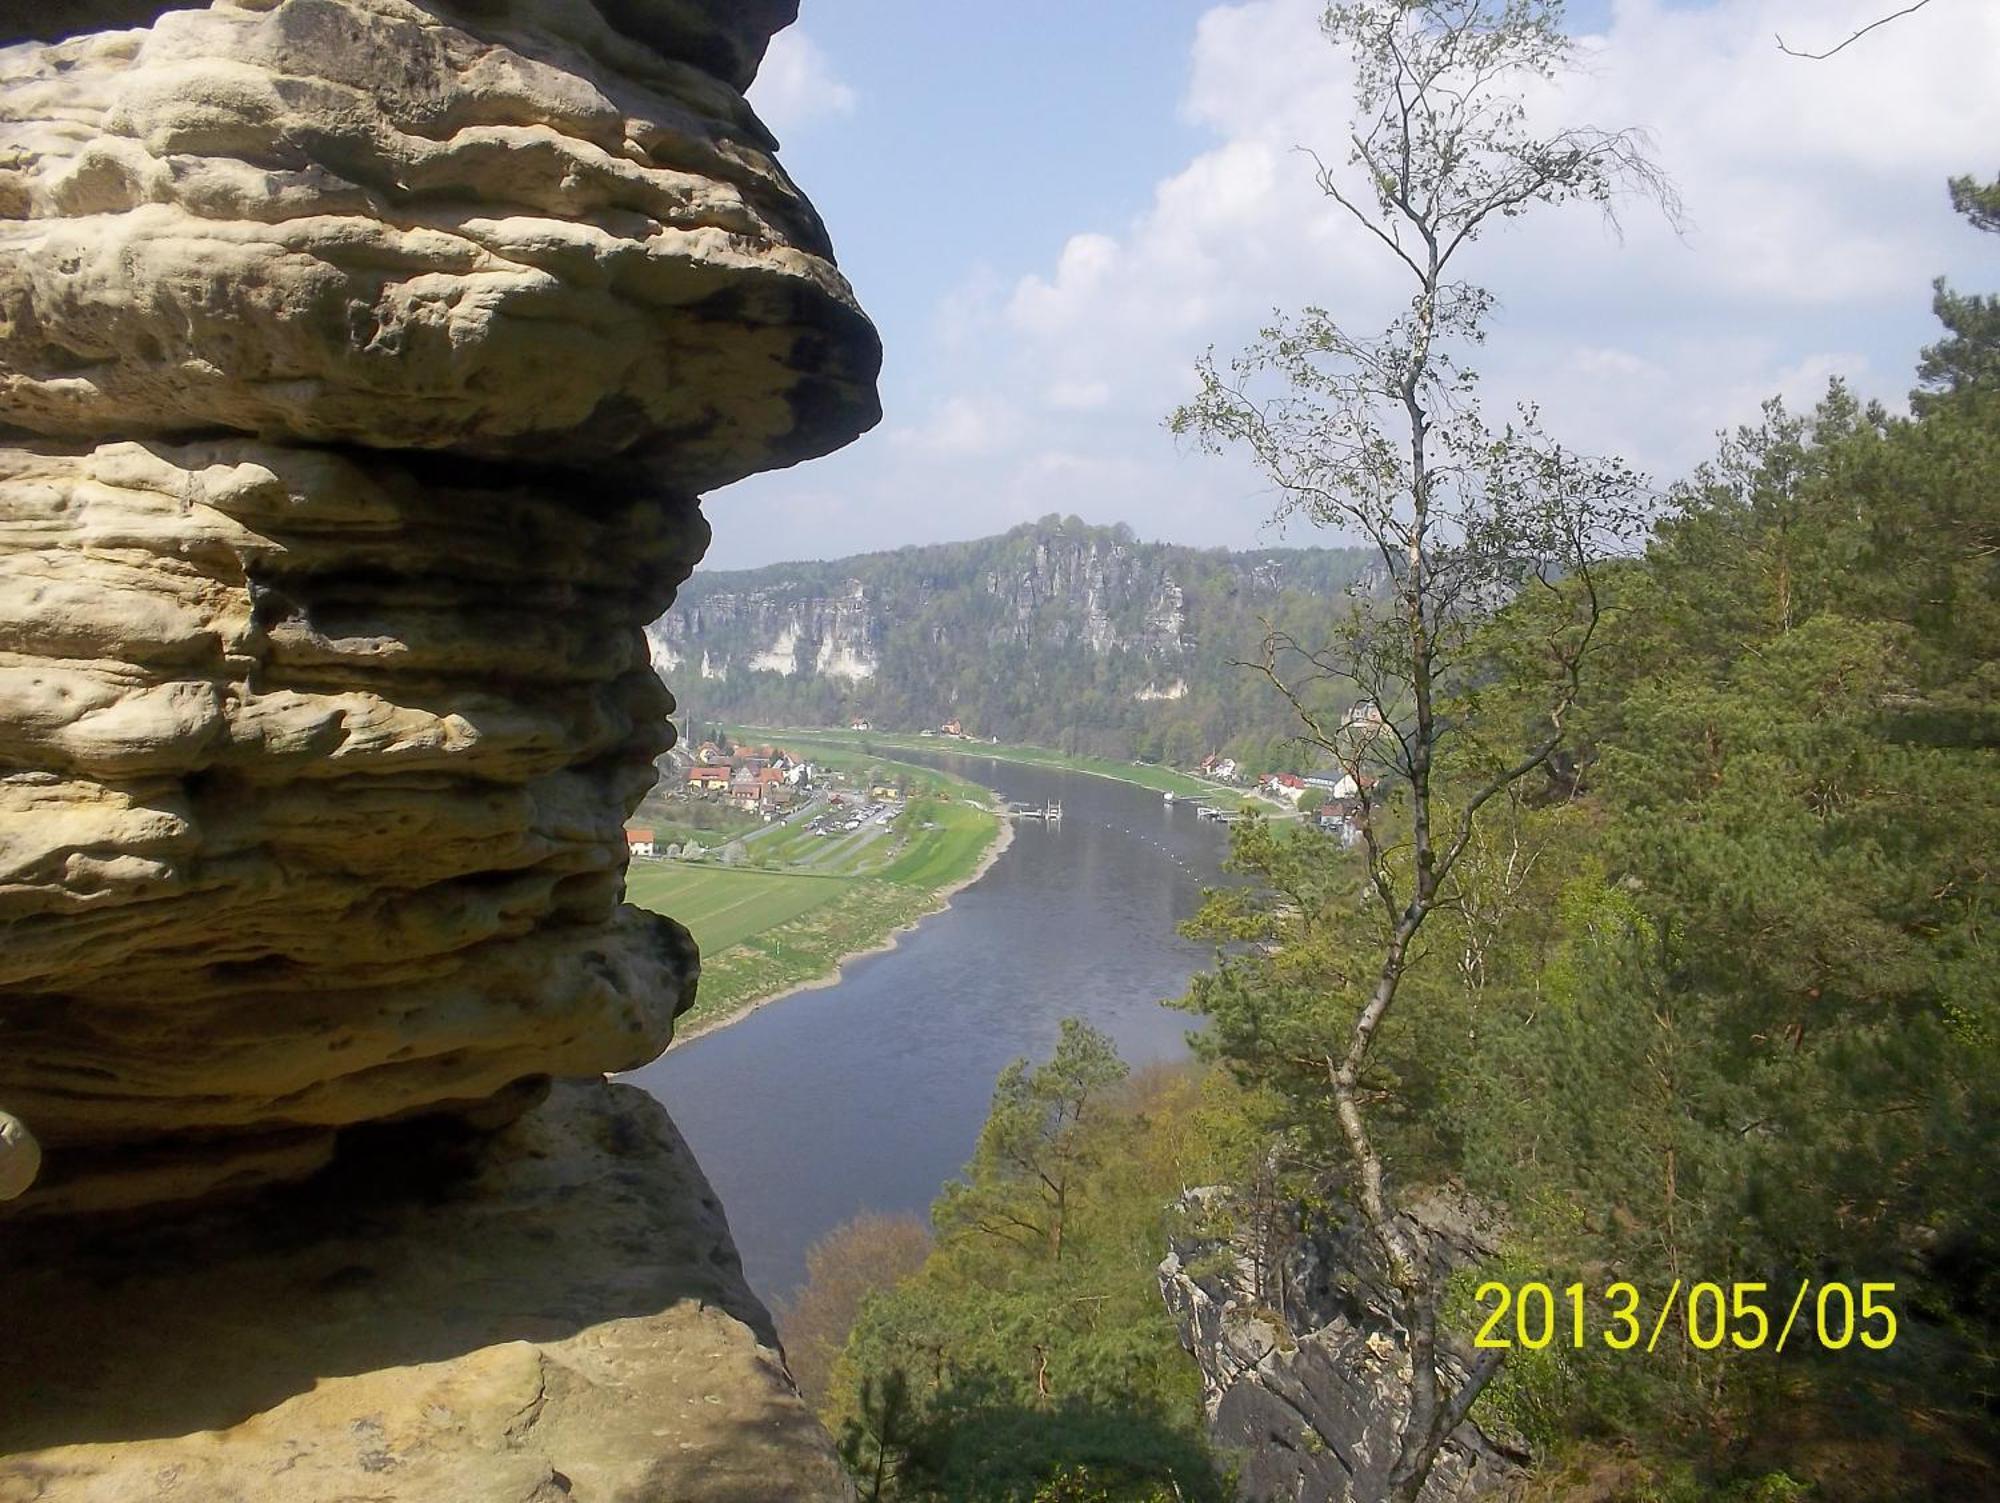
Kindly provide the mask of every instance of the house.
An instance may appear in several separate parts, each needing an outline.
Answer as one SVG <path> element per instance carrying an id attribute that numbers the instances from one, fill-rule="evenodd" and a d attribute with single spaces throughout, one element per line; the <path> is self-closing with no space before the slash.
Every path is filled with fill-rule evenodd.
<path id="1" fill-rule="evenodd" d="M 1274 797 L 1282 797 L 1296 804 L 1306 790 L 1305 780 L 1298 774 L 1286 772 L 1266 775 L 1259 780 L 1258 786 L 1261 792 Z"/>
<path id="2" fill-rule="evenodd" d="M 1339 744 L 1352 756 L 1358 756 L 1369 748 L 1385 730 L 1385 720 L 1379 708 L 1373 702 L 1351 706 L 1343 715 L 1337 736 Z"/>
<path id="3" fill-rule="evenodd" d="M 886 784 L 878 784 L 871 788 L 871 796 L 879 801 L 889 801 L 897 799 L 900 795 L 894 786 Z"/>
<path id="4" fill-rule="evenodd" d="M 867 719 L 857 717 L 850 722 L 850 730 L 854 732 L 867 732 L 872 730 L 872 725 Z"/>
<path id="5" fill-rule="evenodd" d="M 700 792 L 726 792 L 734 772 L 733 764 L 727 760 L 697 764 L 688 774 L 687 783 L 690 790 Z"/>
<path id="6" fill-rule="evenodd" d="M 1205 776 L 1222 781 L 1233 781 L 1237 774 L 1237 763 L 1232 759 L 1216 755 L 1210 755 L 1203 760 L 1199 766 L 1199 771 Z"/>
<path id="7" fill-rule="evenodd" d="M 657 854 L 655 831 L 651 828 L 641 828 L 627 827 L 625 833 L 628 856 L 637 856 L 650 857 Z"/>
<path id="8" fill-rule="evenodd" d="M 1360 791 L 1354 778 L 1341 769 L 1330 769 L 1307 774 L 1303 779 L 1305 786 L 1326 792 L 1336 799 L 1346 799 L 1354 797 Z"/>
<path id="9" fill-rule="evenodd" d="M 727 798 L 731 805 L 745 812 L 765 812 L 791 803 L 796 792 L 787 781 L 785 769 L 770 767 L 754 767 L 747 763 L 739 763 L 728 785 Z"/>
<path id="10" fill-rule="evenodd" d="M 1336 801 L 1323 806 L 1314 816 L 1319 829 L 1337 836 L 1343 847 L 1350 848 L 1361 842 L 1361 834 L 1356 805 L 1348 801 Z"/>
<path id="11" fill-rule="evenodd" d="M 941 734 L 951 737 L 963 737 L 964 733 L 961 721 L 954 717 L 945 721 L 940 728 Z"/>
<path id="12" fill-rule="evenodd" d="M 727 759 L 718 745 L 712 741 L 702 741 L 695 754 L 697 762 L 707 765 L 723 762 Z"/>

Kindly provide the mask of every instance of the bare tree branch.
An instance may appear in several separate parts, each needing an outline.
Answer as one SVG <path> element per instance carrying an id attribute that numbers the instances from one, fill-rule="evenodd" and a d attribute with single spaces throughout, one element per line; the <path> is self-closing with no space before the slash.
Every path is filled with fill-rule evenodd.
<path id="1" fill-rule="evenodd" d="M 1786 44 L 1781 35 L 1775 38 L 1779 50 L 1793 57 L 1809 60 L 1824 60 L 1833 56 L 1864 36 L 1880 27 L 1925 8 L 1931 0 L 1916 0 L 1912 4 L 1877 19 L 1860 28 L 1835 46 L 1824 51 L 1814 52 L 1795 49 Z"/>

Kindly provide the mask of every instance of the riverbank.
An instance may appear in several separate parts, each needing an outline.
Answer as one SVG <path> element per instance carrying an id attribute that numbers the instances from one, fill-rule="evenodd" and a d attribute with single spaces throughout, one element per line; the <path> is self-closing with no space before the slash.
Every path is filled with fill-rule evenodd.
<path id="1" fill-rule="evenodd" d="M 890 830 L 831 840 L 810 835 L 796 821 L 745 841 L 747 865 L 640 859 L 627 872 L 627 901 L 685 922 L 702 948 L 702 975 L 695 1006 L 679 1020 L 677 1043 L 699 1037 L 797 991 L 835 984 L 848 961 L 894 947 L 898 936 L 948 905 L 952 897 L 985 874 L 1013 840 L 1012 824 L 992 805 L 992 791 L 956 775 L 878 757 L 836 759 L 907 780 L 912 794 Z"/>
<path id="2" fill-rule="evenodd" d="M 799 993 L 839 985 L 846 966 L 855 960 L 896 950 L 902 936 L 916 929 L 922 922 L 949 907 L 954 896 L 982 878 L 1014 842 L 1014 824 L 1008 819 L 996 819 L 998 829 L 974 868 L 962 878 L 931 891 L 928 903 L 919 911 L 884 934 L 872 944 L 840 954 L 828 970 L 767 993 L 755 995 L 730 1005 L 719 1005 L 711 1016 L 699 995 L 697 1005 L 677 1024 L 674 1044 L 684 1044 L 741 1021 L 761 1009 Z M 704 987 L 707 983 L 707 964 L 704 960 Z"/>
<path id="3" fill-rule="evenodd" d="M 1045 1058 L 1065 1017 L 1080 1017 L 1109 1034 L 1134 1068 L 1186 1058 L 1192 1017 L 1160 1002 L 1186 993 L 1190 976 L 1212 963 L 1212 949 L 1178 933 L 1175 926 L 1200 908 L 1205 890 L 1223 882 L 1228 831 L 1162 807 L 1160 794 L 1111 781 L 1036 769 L 962 766 L 964 776 L 992 778 L 1011 802 L 1065 805 L 1062 824 L 1017 823 L 1011 847 L 941 912 L 899 935 L 893 951 L 844 968 L 837 988 L 758 1009 L 629 1077 L 667 1101 L 726 1205 L 753 1288 L 779 1300 L 803 1283 L 809 1246 L 862 1211 L 923 1213 L 975 1147 L 998 1073 L 1015 1057 Z"/>
<path id="4" fill-rule="evenodd" d="M 970 757 L 1098 777 L 1184 798 L 1205 798 L 1221 807 L 1258 810 L 1273 818 L 1294 817 L 1294 812 L 1234 787 L 1166 767 L 1087 756 L 1071 756 L 1050 748 L 894 733 L 841 731 L 829 728 L 745 727 L 741 728 L 745 736 L 776 738 L 814 750 L 830 747 L 866 756 L 880 749 Z"/>

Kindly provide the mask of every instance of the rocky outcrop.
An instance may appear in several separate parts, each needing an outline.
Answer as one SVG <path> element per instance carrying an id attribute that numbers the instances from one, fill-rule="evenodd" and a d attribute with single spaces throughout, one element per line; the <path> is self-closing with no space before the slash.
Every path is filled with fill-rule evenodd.
<path id="1" fill-rule="evenodd" d="M 40 1166 L 40 1147 L 21 1122 L 8 1113 L 0 1112 L 0 1202 L 15 1199 L 31 1187 L 38 1175 Z"/>
<path id="2" fill-rule="evenodd" d="M 109 1227 L 43 1220 L 8 1230 L 7 1298 L 0 1302 L 0 1501 L 242 1503 L 559 1503 L 559 1499 L 765 1503 L 849 1497 L 829 1442 L 791 1388 L 766 1314 L 746 1290 L 719 1206 L 662 1109 L 636 1087 L 570 1083 L 495 1138 L 445 1137 L 404 1126 L 350 1135 L 327 1175 L 251 1204 Z"/>
<path id="3" fill-rule="evenodd" d="M 1210 1442 L 1238 1466 L 1239 1496 L 1249 1503 L 1370 1503 L 1382 1497 L 1408 1395 L 1407 1340 L 1374 1243 L 1355 1217 L 1316 1222 L 1287 1207 L 1252 1215 L 1228 1191 L 1204 1189 L 1188 1197 L 1193 1233 L 1177 1239 L 1159 1271 L 1161 1291 L 1202 1374 Z M 1448 1437 L 1422 1494 L 1425 1503 L 1459 1503 L 1501 1494 L 1521 1478 L 1527 1450 L 1516 1436 L 1490 1433 L 1468 1420 Z M 1440 1279 L 1493 1255 L 1490 1230 L 1456 1197 L 1421 1198 L 1408 1213 L 1413 1231 L 1429 1249 Z"/>
<path id="4" fill-rule="evenodd" d="M 836 448 L 876 421 L 877 341 L 742 93 L 791 0 L 77 0 L 0 14 L 0 1206 L 7 1266 L 0 1334 L 0 1500 L 283 1500 L 830 1499 L 847 1495 L 829 1443 L 795 1394 L 699 1169 L 651 1098 L 601 1079 L 654 1057 L 693 995 L 699 958 L 681 926 L 623 905 L 624 819 L 651 783 L 673 711 L 643 636 L 707 546 L 701 489 Z"/>
<path id="5" fill-rule="evenodd" d="M 857 682 L 872 678 L 878 669 L 885 623 L 867 588 L 853 580 L 835 593 L 800 596 L 768 591 L 705 591 L 700 601 L 668 615 L 648 629 L 656 664 L 671 675 L 685 665 L 701 679 L 727 679 L 730 657 L 688 644 L 730 643 L 739 672 L 772 672 L 788 678 L 795 674 Z M 685 656 L 692 649 L 697 663 Z"/>
<path id="6" fill-rule="evenodd" d="M 167 436 L 220 429 L 304 441 L 585 465 L 620 456 L 647 457 L 680 495 L 836 448 L 872 413 L 875 342 L 832 263 L 822 225 L 772 159 L 773 143 L 736 91 L 780 7 L 606 0 L 221 0 L 206 9 L 168 10 L 143 31 L 94 32 L 0 56 L 0 267 L 0 411 L 7 423 L 52 437 Z M 669 50 L 684 37 L 729 64 L 724 78 Z"/>
<path id="7" fill-rule="evenodd" d="M 671 733 L 643 634 L 706 547 L 700 489 L 834 448 L 874 422 L 878 344 L 834 265 L 819 219 L 786 177 L 742 93 L 785 0 L 221 0 L 202 7 L 92 0 L 0 21 L 0 152 L 0 1099 L 46 1151 L 39 1180 L 0 1216 L 126 1208 L 311 1173 L 351 1125 L 442 1112 L 492 1125 L 518 1109 L 535 1078 L 630 1069 L 663 1049 L 697 972 L 684 930 L 622 905 L 623 824 Z"/>

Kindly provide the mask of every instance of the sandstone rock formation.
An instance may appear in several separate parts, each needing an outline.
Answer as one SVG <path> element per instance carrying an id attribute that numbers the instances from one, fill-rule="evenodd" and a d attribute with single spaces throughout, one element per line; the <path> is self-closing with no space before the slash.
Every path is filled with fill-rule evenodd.
<path id="1" fill-rule="evenodd" d="M 830 1445 L 790 1386 L 765 1313 L 746 1292 L 718 1205 L 663 1111 L 636 1087 L 560 1084 L 549 1101 L 492 1140 L 453 1143 L 403 1127 L 349 1145 L 333 1174 L 255 1202 L 113 1231 L 45 1219 L 8 1229 L 8 1295 L 0 1304 L 0 1503 L 279 1503 L 506 1503 L 831 1500 L 848 1495 Z"/>
<path id="2" fill-rule="evenodd" d="M 828 1442 L 794 1392 L 699 1169 L 651 1099 L 600 1078 L 654 1057 L 692 996 L 699 960 L 681 926 L 623 905 L 623 824 L 672 734 L 643 636 L 706 547 L 702 489 L 837 448 L 876 421 L 877 341 L 742 92 L 796 0 L 73 0 L 0 8 L 0 1109 L 0 1501 L 828 1499 L 847 1495 Z"/>
<path id="3" fill-rule="evenodd" d="M 39 1172 L 40 1164 L 39 1145 L 21 1122 L 8 1113 L 0 1112 L 0 1202 L 17 1198 L 32 1185 Z"/>
<path id="4" fill-rule="evenodd" d="M 876 343 L 833 264 L 821 224 L 772 159 L 773 143 L 736 90 L 781 7 L 651 0 L 220 0 L 206 9 L 164 11 L 146 30 L 93 32 L 0 55 L 0 266 L 0 415 L 33 433 L 92 439 L 226 430 L 303 441 L 586 465 L 619 455 L 652 458 L 665 485 L 683 495 L 839 446 L 872 416 Z M 702 29 L 728 77 L 657 48 Z"/>
<path id="5" fill-rule="evenodd" d="M 778 0 L 225 0 L 201 7 L 99 0 L 76 7 L 11 7 L 0 44 L 0 1099 L 47 1151 L 41 1179 L 0 1215 L 129 1207 L 310 1172 L 351 1124 L 443 1111 L 503 1121 L 534 1077 L 625 1070 L 657 1054 L 692 991 L 696 956 L 679 926 L 622 906 L 623 822 L 671 733 L 642 635 L 706 546 L 700 489 L 835 448 L 875 421 L 876 340 L 741 91 L 791 5 Z"/>
<path id="6" fill-rule="evenodd" d="M 1179 1238 L 1158 1271 L 1162 1293 L 1202 1374 L 1210 1440 L 1238 1463 L 1240 1496 L 1261 1502 L 1368 1503 L 1379 1498 L 1395 1455 L 1409 1372 L 1405 1337 L 1375 1244 L 1356 1219 L 1308 1224 L 1297 1212 L 1236 1216 L 1229 1192 L 1209 1188 L 1189 1197 L 1196 1222 L 1232 1226 L 1228 1234 Z M 1501 1494 L 1523 1476 L 1526 1448 L 1515 1436 L 1489 1433 L 1468 1420 L 1448 1437 L 1422 1493 L 1424 1503 L 1458 1503 Z M 1442 1275 L 1492 1254 L 1476 1213 L 1450 1196 L 1419 1199 L 1410 1213 Z"/>

